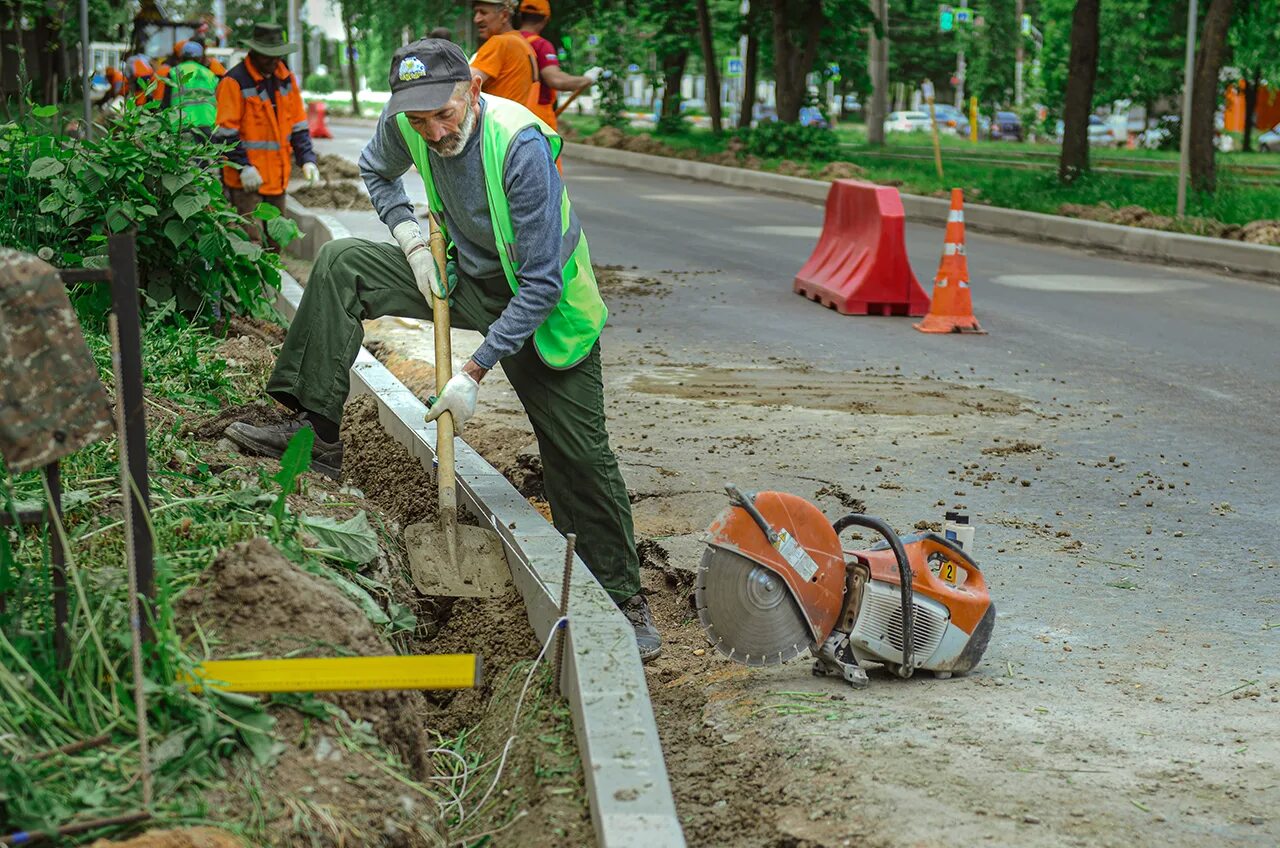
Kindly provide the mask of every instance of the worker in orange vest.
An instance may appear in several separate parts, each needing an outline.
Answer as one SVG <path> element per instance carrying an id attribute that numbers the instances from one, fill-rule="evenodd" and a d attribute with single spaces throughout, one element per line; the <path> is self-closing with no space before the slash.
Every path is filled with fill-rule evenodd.
<path id="1" fill-rule="evenodd" d="M 540 79 L 538 96 L 530 107 L 531 111 L 555 130 L 558 123 L 555 108 L 557 91 L 577 91 L 593 85 L 602 72 L 599 68 L 592 68 L 581 76 L 570 75 L 560 68 L 558 54 L 554 45 L 541 35 L 551 16 L 550 0 L 522 0 L 519 10 L 520 34 L 529 42 L 535 53 Z"/>
<path id="2" fill-rule="evenodd" d="M 245 59 L 229 71 L 217 86 L 216 129 L 213 134 L 213 141 L 236 144 L 228 155 L 229 162 L 223 170 L 223 177 L 230 199 L 242 214 L 251 214 L 260 202 L 267 202 L 283 211 L 291 170 L 291 157 L 300 166 L 307 182 L 318 183 L 320 175 L 297 79 L 281 58 L 297 50 L 297 45 L 285 42 L 282 28 L 276 24 L 255 24 L 253 38 L 246 43 L 249 51 Z"/>
<path id="3" fill-rule="evenodd" d="M 513 26 L 518 0 L 475 0 L 473 4 L 474 18 L 481 46 L 470 62 L 473 74 L 481 79 L 483 93 L 512 100 L 531 108 L 537 100 L 539 76 L 536 57 L 532 48 Z"/>

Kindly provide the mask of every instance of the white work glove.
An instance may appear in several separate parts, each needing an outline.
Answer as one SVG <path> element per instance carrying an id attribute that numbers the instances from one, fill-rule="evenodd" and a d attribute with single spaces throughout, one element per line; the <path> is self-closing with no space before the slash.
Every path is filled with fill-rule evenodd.
<path id="1" fill-rule="evenodd" d="M 589 69 L 581 75 L 588 80 L 592 84 L 596 83 L 603 73 L 603 69 L 597 66 Z"/>
<path id="2" fill-rule="evenodd" d="M 319 182 L 321 177 L 317 164 L 313 162 L 307 162 L 302 165 L 302 172 L 305 179 L 309 184 L 315 184 Z"/>
<path id="3" fill-rule="evenodd" d="M 412 270 L 417 287 L 427 303 L 431 305 L 433 297 L 448 297 L 439 278 L 436 262 L 417 222 L 409 219 L 397 225 L 391 232 L 400 246 Z"/>
<path id="4" fill-rule="evenodd" d="M 452 377 L 446 384 L 444 389 L 432 404 L 424 420 L 430 422 L 434 421 L 446 411 L 452 413 L 454 424 L 460 433 L 463 424 L 474 416 L 479 383 L 464 372 L 460 372 Z"/>
<path id="5" fill-rule="evenodd" d="M 253 166 L 247 166 L 241 170 L 240 174 L 243 190 L 250 192 L 257 192 L 262 186 L 263 180 L 258 170 Z"/>

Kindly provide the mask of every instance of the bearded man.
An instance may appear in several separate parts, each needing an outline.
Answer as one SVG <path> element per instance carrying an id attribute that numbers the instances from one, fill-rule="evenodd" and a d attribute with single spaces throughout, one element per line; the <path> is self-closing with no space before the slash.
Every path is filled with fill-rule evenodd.
<path id="1" fill-rule="evenodd" d="M 226 436 L 246 450 L 278 457 L 301 426 L 314 428 L 313 466 L 339 477 L 342 453 L 338 429 L 349 386 L 349 370 L 361 347 L 363 320 L 388 314 L 430 320 L 433 297 L 449 297 L 453 326 L 482 332 L 484 340 L 430 408 L 428 422 L 448 410 L 459 427 L 475 414 L 479 383 L 499 362 L 526 411 L 538 441 L 548 499 L 557 530 L 576 533 L 581 557 L 633 625 L 642 660 L 658 656 L 662 644 L 641 589 L 628 494 L 606 431 L 599 337 L 608 314 L 596 286 L 586 241 L 555 166 L 562 140 L 520 103 L 483 94 L 460 48 L 445 40 L 423 39 L 396 51 L 389 76 L 392 95 L 359 162 L 373 205 L 397 244 L 346 238 L 322 247 L 266 390 L 299 415 L 294 421 L 266 428 L 234 423 Z M 432 213 L 444 224 L 451 257 L 442 281 L 401 179 L 414 166 L 424 181 Z"/>

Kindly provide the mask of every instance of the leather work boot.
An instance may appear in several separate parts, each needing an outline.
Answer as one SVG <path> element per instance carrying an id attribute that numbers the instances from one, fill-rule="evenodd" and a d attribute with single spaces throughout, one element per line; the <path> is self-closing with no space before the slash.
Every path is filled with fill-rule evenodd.
<path id="1" fill-rule="evenodd" d="M 643 593 L 638 593 L 618 605 L 634 629 L 641 660 L 646 663 L 658 657 L 661 653 L 661 639 L 645 597 Z"/>
<path id="2" fill-rule="evenodd" d="M 293 419 L 280 423 L 260 427 L 243 422 L 234 422 L 225 429 L 224 434 L 231 442 L 244 451 L 254 454 L 277 458 L 282 456 L 292 437 L 303 427 L 312 427 L 305 412 Z M 336 480 L 340 479 L 343 451 L 341 440 L 326 442 L 317 433 L 313 443 L 311 468 Z"/>

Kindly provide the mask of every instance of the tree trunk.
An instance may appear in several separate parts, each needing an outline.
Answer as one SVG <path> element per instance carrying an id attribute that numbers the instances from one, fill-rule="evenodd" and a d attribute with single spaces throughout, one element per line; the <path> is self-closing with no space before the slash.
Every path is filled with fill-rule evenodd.
<path id="1" fill-rule="evenodd" d="M 811 69 L 816 55 L 819 35 L 826 21 L 820 0 L 805 0 L 798 9 L 788 0 L 773 0 L 773 31 L 775 75 L 778 119 L 782 122 L 797 122 L 807 91 L 807 76 Z M 802 43 L 795 42 L 790 21 L 803 21 Z"/>
<path id="2" fill-rule="evenodd" d="M 683 49 L 660 58 L 664 80 L 659 123 L 667 127 L 680 120 L 681 84 L 688 58 L 688 50 Z"/>
<path id="3" fill-rule="evenodd" d="M 1059 180 L 1064 183 L 1072 183 L 1089 168 L 1088 120 L 1091 113 L 1099 55 L 1099 12 L 1100 0 L 1080 0 L 1075 7 L 1072 25 L 1068 78 L 1063 115 L 1064 131 L 1059 170 Z"/>
<path id="4" fill-rule="evenodd" d="M 756 7 L 760 0 L 756 1 L 748 15 L 746 26 L 747 41 L 744 62 L 743 91 L 738 127 L 747 129 L 751 124 L 755 107 L 758 69 L 759 41 L 757 32 L 758 18 Z"/>
<path id="5" fill-rule="evenodd" d="M 707 0 L 695 0 L 695 6 L 698 23 L 700 43 L 705 75 L 705 99 L 713 133 L 720 133 L 723 129 L 719 70 L 715 54 L 710 16 Z"/>
<path id="6" fill-rule="evenodd" d="M 885 142 L 884 124 L 888 113 L 888 55 L 890 38 L 887 0 L 874 0 L 873 7 L 876 23 L 871 26 L 869 41 L 869 70 L 872 86 L 872 96 L 865 108 L 868 143 L 873 146 L 883 146 Z M 880 31 L 878 36 L 875 28 L 878 24 Z"/>
<path id="7" fill-rule="evenodd" d="M 353 37 L 353 29 L 351 19 L 344 14 L 343 19 L 344 34 L 346 41 L 346 55 L 349 87 L 351 95 L 353 114 L 356 118 L 362 116 L 358 97 L 359 87 L 358 80 L 357 63 L 353 56 L 353 52 L 356 48 Z"/>
<path id="8" fill-rule="evenodd" d="M 1262 74 L 1258 71 L 1253 71 L 1251 78 L 1246 77 L 1245 82 L 1244 101 L 1245 111 L 1242 148 L 1244 152 L 1252 152 L 1253 131 L 1256 121 L 1256 109 L 1259 90 L 1262 83 Z"/>
<path id="9" fill-rule="evenodd" d="M 1219 76 L 1227 46 L 1227 37 L 1235 0 L 1210 0 L 1196 57 L 1190 119 L 1191 134 L 1189 159 L 1191 184 L 1198 191 L 1209 193 L 1216 191 L 1216 168 L 1214 138 L 1214 118 L 1220 91 Z"/>

